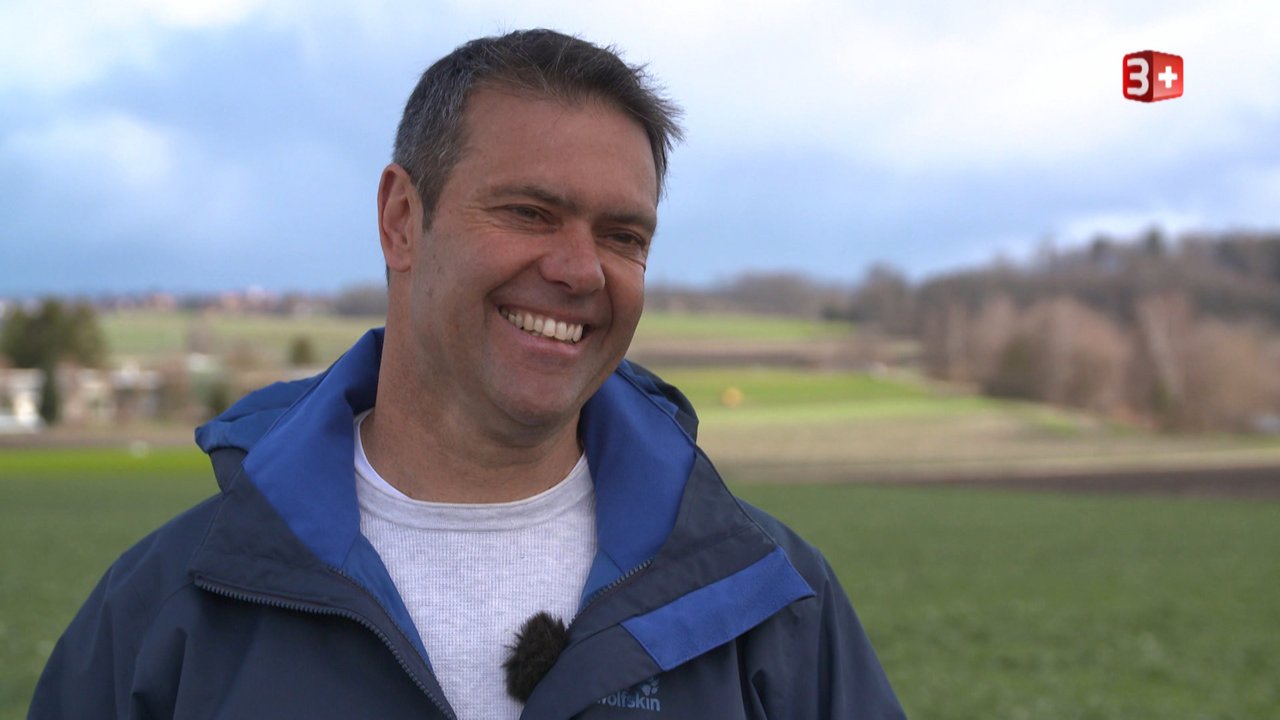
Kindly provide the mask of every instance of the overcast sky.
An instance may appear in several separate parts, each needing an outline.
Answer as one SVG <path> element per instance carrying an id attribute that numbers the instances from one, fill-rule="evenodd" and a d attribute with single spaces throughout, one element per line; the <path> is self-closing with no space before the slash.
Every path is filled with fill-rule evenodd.
<path id="1" fill-rule="evenodd" d="M 687 140 L 673 155 L 670 183 L 649 268 L 650 282 L 711 282 L 749 270 L 793 270 L 852 283 L 872 261 L 890 262 L 917 277 L 997 258 L 1026 258 L 1047 240 L 1069 247 L 1102 232 L 1125 237 L 1156 224 L 1174 234 L 1191 230 L 1280 229 L 1280 2 L 1039 2 L 774 2 L 590 3 L 487 0 L 481 2 L 245 0 L 0 0 L 0 294 L 241 288 L 330 290 L 382 276 L 373 209 L 376 185 L 404 101 L 424 67 L 468 38 L 537 25 L 618 46 L 629 62 L 645 63 L 686 111 Z M 1122 98 L 1122 55 L 1148 49 L 1180 54 L 1185 60 L 1185 96 L 1149 105 Z"/>

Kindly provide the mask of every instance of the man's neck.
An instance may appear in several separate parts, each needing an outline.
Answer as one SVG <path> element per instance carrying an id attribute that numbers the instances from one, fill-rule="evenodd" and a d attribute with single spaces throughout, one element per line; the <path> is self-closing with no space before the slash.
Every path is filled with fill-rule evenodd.
<path id="1" fill-rule="evenodd" d="M 533 496 L 553 486 L 567 476 L 581 455 L 575 422 L 553 432 L 521 435 L 516 443 L 511 436 L 499 437 L 449 417 L 436 417 L 419 411 L 406 412 L 404 404 L 384 395 L 380 386 L 377 405 L 361 425 L 361 440 L 370 463 L 389 483 L 411 498 L 436 502 L 473 503 L 507 502 Z"/>

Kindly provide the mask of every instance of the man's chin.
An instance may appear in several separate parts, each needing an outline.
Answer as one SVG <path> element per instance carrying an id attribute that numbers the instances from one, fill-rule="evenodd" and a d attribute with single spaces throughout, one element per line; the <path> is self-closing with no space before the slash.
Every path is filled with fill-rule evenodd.
<path id="1" fill-rule="evenodd" d="M 506 397 L 501 404 L 504 413 L 518 425 L 533 431 L 540 430 L 555 430 L 575 421 L 583 403 L 578 398 L 565 395 L 554 397 L 544 394 L 535 396 Z"/>
<path id="2" fill-rule="evenodd" d="M 607 379 L 608 372 L 588 379 L 576 374 L 551 374 L 525 373 L 509 372 L 498 382 L 489 382 L 490 397 L 506 416 L 520 426 L 534 432 L 541 430 L 554 432 L 568 425 L 574 424 L 582 407 Z"/>

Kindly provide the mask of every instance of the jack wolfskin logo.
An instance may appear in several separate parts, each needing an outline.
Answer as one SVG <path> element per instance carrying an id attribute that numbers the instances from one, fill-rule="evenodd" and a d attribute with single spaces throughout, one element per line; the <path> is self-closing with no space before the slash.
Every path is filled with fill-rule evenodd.
<path id="1" fill-rule="evenodd" d="M 653 677 L 626 690 L 619 691 L 600 699 L 597 703 L 607 706 L 657 712 L 661 712 L 661 700 L 657 697 L 659 685 L 658 677 Z"/>

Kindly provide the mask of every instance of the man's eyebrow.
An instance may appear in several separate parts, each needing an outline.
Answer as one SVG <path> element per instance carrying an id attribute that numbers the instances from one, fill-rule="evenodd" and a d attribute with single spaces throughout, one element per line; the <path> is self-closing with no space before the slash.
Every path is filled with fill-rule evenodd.
<path id="1" fill-rule="evenodd" d="M 580 213 L 581 205 L 572 199 L 538 185 L 530 184 L 497 185 L 488 192 L 492 197 L 519 196 L 530 197 L 570 213 Z M 650 234 L 656 233 L 657 218 L 650 212 L 613 211 L 602 213 L 603 219 L 616 223 L 638 225 Z"/>
<path id="2" fill-rule="evenodd" d="M 652 213 L 642 212 L 638 213 L 628 212 L 605 212 L 602 217 L 611 222 L 626 225 L 635 225 L 645 230 L 647 234 L 652 235 L 656 233 L 657 225 L 656 217 Z"/>
<path id="3" fill-rule="evenodd" d="M 544 187 L 531 184 L 497 185 L 488 192 L 494 197 L 515 196 L 531 197 L 545 203 L 576 214 L 581 209 L 578 203 L 569 198 L 554 192 Z"/>

